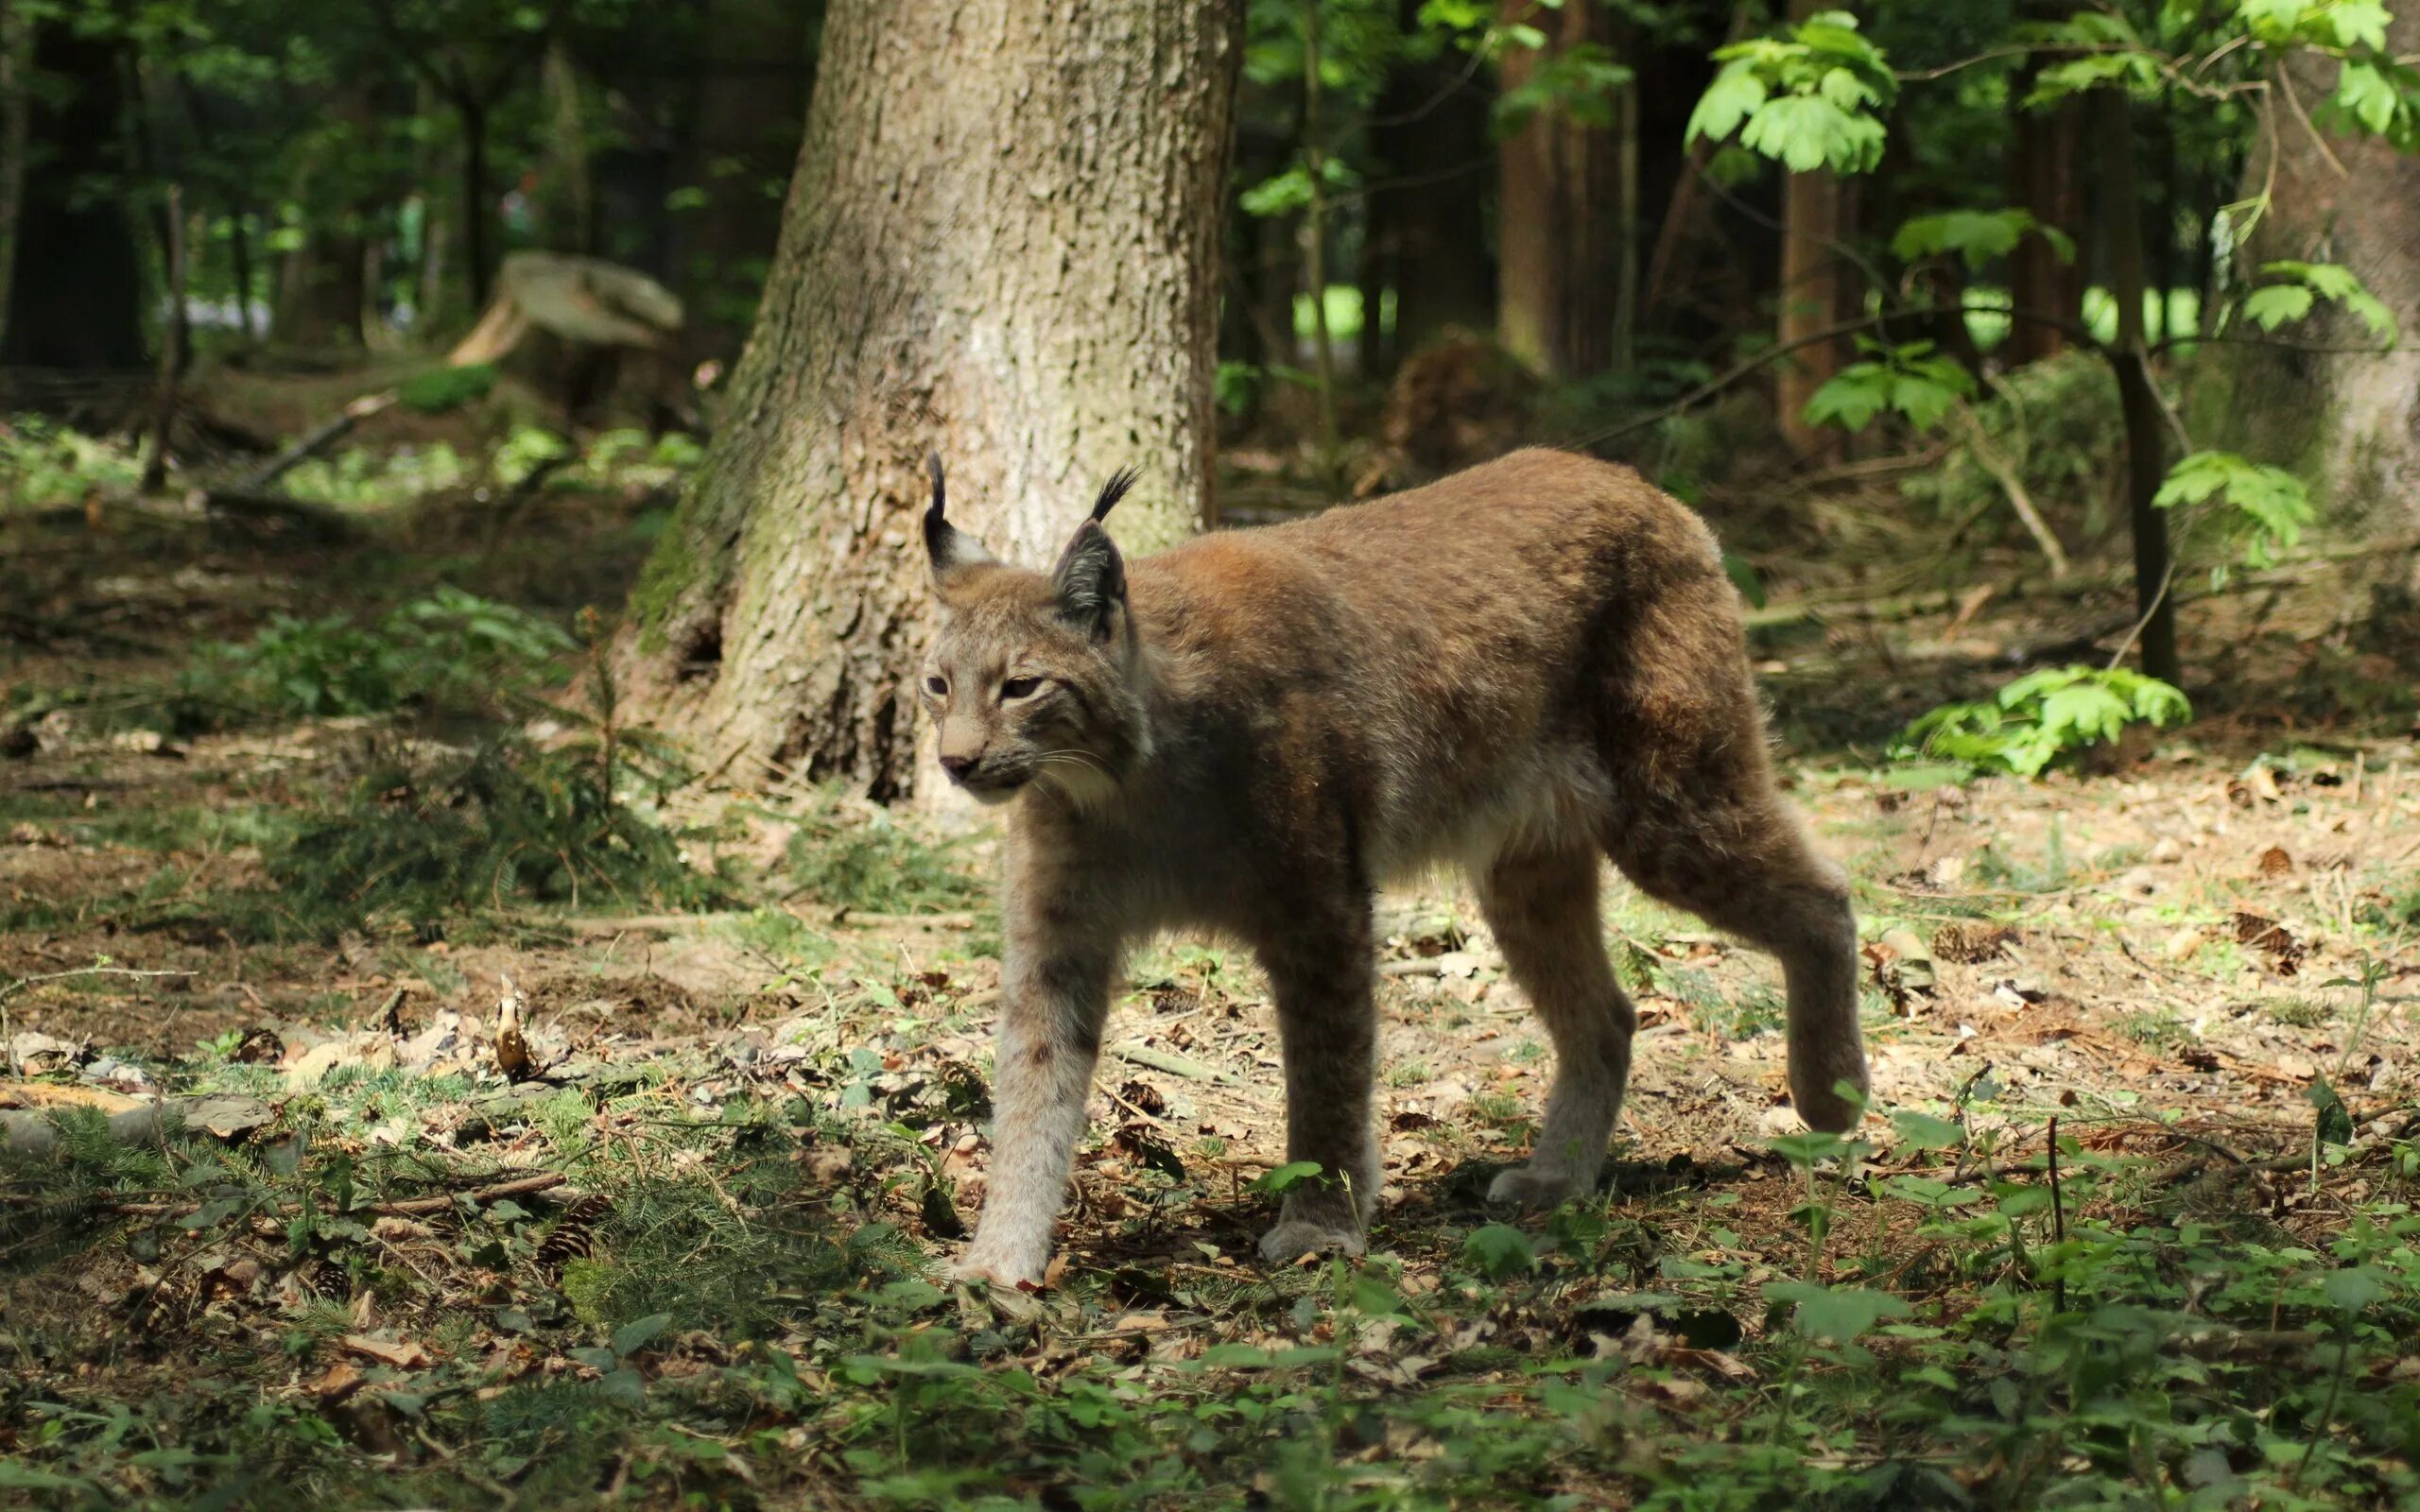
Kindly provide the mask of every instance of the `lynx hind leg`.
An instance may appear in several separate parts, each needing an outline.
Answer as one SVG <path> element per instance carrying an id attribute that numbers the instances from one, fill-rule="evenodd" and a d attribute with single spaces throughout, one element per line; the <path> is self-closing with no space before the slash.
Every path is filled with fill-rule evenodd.
<path id="1" fill-rule="evenodd" d="M 1648 895 L 1690 912 L 1779 958 L 1786 981 L 1788 1073 L 1794 1107 L 1810 1126 L 1828 1131 L 1847 1130 L 1858 1118 L 1858 1107 L 1834 1090 L 1843 1080 L 1863 1094 L 1869 1079 L 1858 1012 L 1858 936 L 1844 873 L 1814 854 L 1793 817 L 1769 794 L 1710 798 L 1693 810 L 1632 820 L 1609 848 L 1621 870 Z"/>
<path id="2" fill-rule="evenodd" d="M 1278 1222 L 1260 1240 L 1260 1256 L 1273 1264 L 1324 1250 L 1359 1256 L 1365 1249 L 1364 1227 L 1378 1198 L 1384 1172 L 1372 1121 L 1377 1023 L 1373 989 L 1374 941 L 1366 898 L 1335 909 L 1305 909 L 1258 953 L 1272 983 L 1281 1034 L 1287 1095 L 1288 1161 L 1317 1163 L 1322 1174 L 1286 1192 Z"/>
<path id="3" fill-rule="evenodd" d="M 1606 957 L 1599 905 L 1599 862 L 1593 850 L 1499 856 L 1477 880 L 1482 911 L 1504 954 L 1510 971 L 1539 1015 L 1555 1048 L 1556 1069 L 1531 1158 L 1526 1165 L 1502 1172 L 1489 1189 L 1489 1200 L 1549 1208 L 1595 1187 L 1617 1120 L 1629 1073 L 1635 1013 Z"/>
<path id="4" fill-rule="evenodd" d="M 1626 663 L 1605 747 L 1616 801 L 1604 844 L 1615 864 L 1642 890 L 1778 957 L 1786 978 L 1789 1079 L 1795 1108 L 1812 1128 L 1841 1132 L 1858 1121 L 1858 1106 L 1833 1090 L 1843 1081 L 1862 1094 L 1870 1084 L 1858 1011 L 1858 945 L 1845 872 L 1815 852 L 1802 825 L 1776 789 L 1766 748 L 1766 732 L 1741 649 L 1736 609 L 1725 585 L 1720 596 L 1654 606 L 1642 616 L 1642 636 Z"/>

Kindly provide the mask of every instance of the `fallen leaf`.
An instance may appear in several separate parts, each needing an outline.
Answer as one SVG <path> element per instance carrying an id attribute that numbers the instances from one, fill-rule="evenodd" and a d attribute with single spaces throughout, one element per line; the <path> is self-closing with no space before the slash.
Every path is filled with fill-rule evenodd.
<path id="1" fill-rule="evenodd" d="M 408 1369 L 425 1366 L 431 1361 L 428 1352 L 421 1344 L 407 1341 L 389 1341 L 359 1334 L 347 1334 L 340 1339 L 344 1348 L 396 1368 Z"/>
<path id="2" fill-rule="evenodd" d="M 115 1113 L 145 1106 L 146 1100 L 90 1086 L 36 1082 L 0 1083 L 0 1106 L 20 1108 L 78 1107 L 93 1108 L 107 1113 Z"/>
<path id="3" fill-rule="evenodd" d="M 502 976 L 503 994 L 499 1003 L 493 1050 L 497 1067 L 509 1080 L 520 1080 L 533 1074 L 535 1063 L 522 1028 L 521 1015 L 526 1000 L 507 974 Z"/>
<path id="4" fill-rule="evenodd" d="M 372 1070 L 386 1070 L 394 1064 L 394 1047 L 390 1039 L 381 1033 L 364 1032 L 327 1041 L 306 1051 L 285 1068 L 288 1084 L 298 1089 L 315 1088 L 335 1069 L 358 1065 Z"/>
<path id="5" fill-rule="evenodd" d="M 327 1370 L 307 1384 L 306 1389 L 323 1403 L 333 1403 L 349 1395 L 362 1384 L 364 1377 L 349 1361 L 339 1360 L 329 1366 Z"/>

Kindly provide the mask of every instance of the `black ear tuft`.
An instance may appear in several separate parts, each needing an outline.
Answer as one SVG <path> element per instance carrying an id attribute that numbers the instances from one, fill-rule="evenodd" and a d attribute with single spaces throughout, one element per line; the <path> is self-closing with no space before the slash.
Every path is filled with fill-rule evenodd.
<path id="1" fill-rule="evenodd" d="M 959 530 L 945 520 L 945 489 L 943 466 L 937 451 L 927 455 L 926 470 L 932 485 L 931 502 L 923 518 L 923 531 L 931 572 L 936 579 L 955 569 L 989 562 L 994 560 L 977 541 Z"/>
<path id="2" fill-rule="evenodd" d="M 1140 476 L 1135 468 L 1128 467 L 1115 473 L 1103 488 L 1088 517 L 1097 523 L 1104 521 L 1109 512 L 1131 490 Z"/>
<path id="3" fill-rule="evenodd" d="M 1089 520 L 1079 527 L 1054 571 L 1053 581 L 1061 618 L 1097 639 L 1106 639 L 1111 631 L 1115 610 L 1125 605 L 1126 590 L 1121 555 L 1098 520 Z"/>

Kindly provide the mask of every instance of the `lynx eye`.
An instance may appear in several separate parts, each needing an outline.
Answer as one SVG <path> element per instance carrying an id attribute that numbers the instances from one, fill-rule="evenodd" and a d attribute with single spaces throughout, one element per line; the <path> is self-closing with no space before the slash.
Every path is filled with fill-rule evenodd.
<path id="1" fill-rule="evenodd" d="M 924 687 L 925 692 L 936 698 L 946 697 L 949 691 L 949 684 L 946 679 L 938 675 L 929 675 L 924 680 Z"/>
<path id="2" fill-rule="evenodd" d="M 1004 680 L 1000 689 L 1000 696 L 1003 701 L 1011 701 L 1029 697 L 1040 689 L 1043 679 L 1035 677 L 1017 677 Z"/>

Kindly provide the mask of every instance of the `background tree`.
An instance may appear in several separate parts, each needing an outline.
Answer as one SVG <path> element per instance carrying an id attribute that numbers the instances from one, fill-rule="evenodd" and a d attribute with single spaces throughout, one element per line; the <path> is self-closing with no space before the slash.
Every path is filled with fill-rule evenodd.
<path id="1" fill-rule="evenodd" d="M 706 464 L 634 600 L 628 679 L 648 715 L 693 739 L 718 770 L 786 769 L 895 798 L 914 783 L 914 713 L 901 687 L 922 639 L 925 597 L 912 524 L 925 500 L 919 459 L 938 448 L 951 465 L 953 514 L 1005 555 L 1037 561 L 1056 548 L 1098 481 L 1120 465 L 1140 465 L 1147 479 L 1120 516 L 1120 539 L 1138 551 L 1167 545 L 1199 526 L 1208 510 L 1211 371 L 1219 225 L 1239 44 L 1236 8 L 1167 0 L 1042 12 L 1017 3 L 881 5 L 858 0 L 833 6 L 822 36 L 821 72 L 766 301 Z M 906 34 L 961 60 L 945 89 L 929 78 L 924 51 L 892 45 Z"/>
<path id="2" fill-rule="evenodd" d="M 73 15 L 52 14 L 36 20 L 31 60 L 28 158 L 15 223 L 5 337 L 0 337 L 0 367 L 116 371 L 140 369 L 147 349 L 142 318 L 143 271 L 137 227 L 125 196 L 109 193 L 111 186 L 137 181 L 128 150 L 126 82 L 130 59 L 122 33 L 81 26 Z"/>
<path id="3" fill-rule="evenodd" d="M 2420 130 L 2409 102 L 2411 67 L 2304 51 L 2284 66 L 2280 88 L 2264 97 L 2242 188 L 2246 205 L 2265 205 L 2243 240 L 2233 276 L 2245 283 L 2272 282 L 2262 269 L 2283 263 L 2342 266 L 2403 325 L 2402 341 L 2383 351 L 2373 324 L 2340 301 L 2318 300 L 2296 335 L 2307 350 L 2263 345 L 2232 350 L 2214 364 L 2212 390 L 2196 408 L 2196 420 L 2242 439 L 2239 448 L 2282 462 L 2311 481 L 2322 497 L 2352 514 L 2381 513 L 2420 524 Z M 2383 52 L 2398 60 L 2420 59 L 2420 6 L 2406 4 L 2394 16 Z"/>
<path id="4" fill-rule="evenodd" d="M 1506 23 L 1523 29 L 1503 51 L 1499 196 L 1500 339 L 1512 355 L 1541 374 L 1580 378 L 1600 370 L 1612 360 L 1616 314 L 1626 301 L 1624 247 L 1632 240 L 1634 216 L 1625 214 L 1624 145 L 1616 106 L 1631 72 L 1613 59 L 1614 19 L 1597 0 L 1569 0 L 1550 10 L 1530 0 L 1504 0 Z"/>

